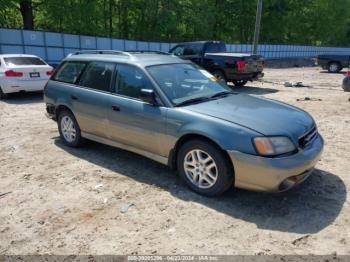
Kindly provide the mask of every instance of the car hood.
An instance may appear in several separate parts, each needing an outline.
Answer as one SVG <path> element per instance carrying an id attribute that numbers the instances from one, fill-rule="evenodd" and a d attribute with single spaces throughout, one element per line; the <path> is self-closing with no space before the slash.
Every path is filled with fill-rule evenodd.
<path id="1" fill-rule="evenodd" d="M 226 97 L 184 107 L 187 110 L 217 118 L 237 124 L 248 128 L 267 136 L 278 135 L 286 135 L 296 140 L 303 134 L 310 130 L 314 125 L 314 121 L 310 115 L 304 111 L 295 107 L 278 101 L 260 98 L 254 96 L 241 94 L 234 94 Z"/>

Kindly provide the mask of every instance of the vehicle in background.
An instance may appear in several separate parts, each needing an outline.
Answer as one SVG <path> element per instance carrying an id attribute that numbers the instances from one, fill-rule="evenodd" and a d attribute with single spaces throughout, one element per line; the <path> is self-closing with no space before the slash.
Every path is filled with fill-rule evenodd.
<path id="1" fill-rule="evenodd" d="M 184 59 L 188 59 L 202 67 L 214 75 L 218 79 L 227 82 L 231 82 L 236 86 L 244 86 L 249 81 L 253 81 L 263 77 L 264 60 L 262 56 L 245 53 L 239 53 L 227 52 L 225 43 L 218 41 L 199 41 L 195 42 L 191 42 L 181 43 L 172 48 L 169 52 Z"/>
<path id="2" fill-rule="evenodd" d="M 4 54 L 0 56 L 0 98 L 6 98 L 7 94 L 11 93 L 20 92 L 25 91 L 23 92 L 42 91 L 49 78 L 53 73 L 53 68 L 40 58 L 36 56 L 32 55 L 16 54 Z"/>
<path id="3" fill-rule="evenodd" d="M 349 67 L 350 63 L 350 54 L 348 55 L 331 55 L 325 54 L 323 55 L 318 55 L 316 58 L 316 63 L 324 69 L 331 73 L 336 73 L 340 72 L 343 68 L 345 68 Z"/>
<path id="4" fill-rule="evenodd" d="M 350 92 L 350 70 L 345 74 L 345 78 L 343 80 L 342 87 L 345 92 Z"/>
<path id="5" fill-rule="evenodd" d="M 178 170 L 180 175 L 191 189 L 201 194 L 210 196 L 219 195 L 233 186 L 246 189 L 275 192 L 285 191 L 303 182 L 312 172 L 321 155 L 323 147 L 323 140 L 312 117 L 305 111 L 284 103 L 234 92 L 224 83 L 202 68 L 192 62 L 180 59 L 172 55 L 148 52 L 96 51 L 77 52 L 64 59 L 49 81 L 44 91 L 44 98 L 48 117 L 57 121 L 59 134 L 64 144 L 73 147 L 79 147 L 85 138 L 131 151 L 147 157 Z"/>

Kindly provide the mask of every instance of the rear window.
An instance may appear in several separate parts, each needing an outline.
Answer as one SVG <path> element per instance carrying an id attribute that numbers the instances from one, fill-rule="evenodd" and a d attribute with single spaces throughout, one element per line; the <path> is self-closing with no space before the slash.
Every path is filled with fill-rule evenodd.
<path id="1" fill-rule="evenodd" d="M 207 43 L 206 46 L 206 53 L 215 53 L 226 52 L 226 45 L 223 43 Z"/>
<path id="2" fill-rule="evenodd" d="M 83 62 L 79 62 L 73 61 L 71 62 L 66 62 L 60 66 L 55 74 L 52 79 L 57 81 L 74 84 L 78 79 L 80 75 L 84 69 L 87 63 Z"/>
<path id="3" fill-rule="evenodd" d="M 46 65 L 46 64 L 42 59 L 35 57 L 5 57 L 4 60 L 7 66 L 13 66 L 30 65 Z"/>
<path id="4" fill-rule="evenodd" d="M 199 44 L 191 44 L 185 47 L 184 51 L 184 55 L 200 55 L 203 48 L 203 44 L 197 43 Z"/>

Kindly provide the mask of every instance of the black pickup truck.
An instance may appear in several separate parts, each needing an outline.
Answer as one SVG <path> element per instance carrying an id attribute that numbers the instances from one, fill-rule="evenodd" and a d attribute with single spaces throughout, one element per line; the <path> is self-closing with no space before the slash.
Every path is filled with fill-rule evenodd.
<path id="1" fill-rule="evenodd" d="M 202 67 L 211 73 L 217 78 L 227 82 L 231 82 L 236 86 L 243 86 L 249 81 L 257 80 L 263 76 L 264 60 L 262 56 L 243 53 L 235 53 L 227 52 L 225 43 L 218 41 L 198 41 L 194 42 L 181 43 L 172 48 L 169 52 L 184 59 L 188 59 Z"/>
<path id="2" fill-rule="evenodd" d="M 329 55 L 325 54 L 323 55 L 319 55 L 316 57 L 317 61 L 317 64 L 323 68 L 324 69 L 328 70 L 328 72 L 332 73 L 336 73 L 340 72 L 343 68 L 346 68 L 350 66 L 350 54 L 348 55 Z"/>

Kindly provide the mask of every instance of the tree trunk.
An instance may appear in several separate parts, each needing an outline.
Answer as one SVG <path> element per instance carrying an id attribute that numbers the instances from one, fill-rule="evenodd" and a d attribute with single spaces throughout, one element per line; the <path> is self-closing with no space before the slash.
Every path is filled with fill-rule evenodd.
<path id="1" fill-rule="evenodd" d="M 32 0 L 21 0 L 20 3 L 20 11 L 22 16 L 23 24 L 23 29 L 27 29 L 32 30 L 34 29 L 34 18 L 33 13 Z"/>
<path id="2" fill-rule="evenodd" d="M 113 13 L 114 5 L 112 1 L 114 0 L 109 0 L 109 18 L 108 16 L 109 22 L 109 37 L 112 37 L 113 27 Z"/>

